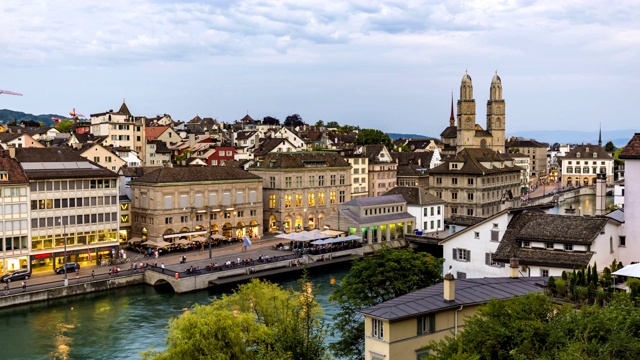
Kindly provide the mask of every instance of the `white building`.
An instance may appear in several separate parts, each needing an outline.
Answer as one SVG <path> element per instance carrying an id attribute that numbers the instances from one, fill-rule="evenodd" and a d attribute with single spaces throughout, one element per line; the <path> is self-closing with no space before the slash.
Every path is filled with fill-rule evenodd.
<path id="1" fill-rule="evenodd" d="M 624 264 L 640 261 L 640 133 L 636 133 L 622 151 L 618 157 L 625 160 L 625 186 L 624 201 L 625 205 L 624 210 L 624 226 L 620 234 L 620 242 L 624 244 L 626 250 L 622 255 L 620 259 Z"/>
<path id="2" fill-rule="evenodd" d="M 6 151 L 0 149 L 0 273 L 2 274 L 29 267 L 29 240 L 30 236 L 28 222 L 29 217 L 28 200 L 28 180 L 15 158 L 15 147 Z"/>
<path id="3" fill-rule="evenodd" d="M 402 195 L 407 203 L 407 212 L 416 218 L 415 229 L 424 233 L 430 233 L 444 231 L 444 211 L 446 203 L 445 201 L 430 194 L 426 190 L 419 187 L 395 187 L 383 195 L 391 195 L 398 194 Z"/>

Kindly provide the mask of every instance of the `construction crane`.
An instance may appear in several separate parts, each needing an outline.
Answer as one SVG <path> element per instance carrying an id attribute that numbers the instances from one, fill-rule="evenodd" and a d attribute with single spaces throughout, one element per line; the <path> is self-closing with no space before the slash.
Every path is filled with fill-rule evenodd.
<path id="1" fill-rule="evenodd" d="M 70 114 L 72 118 L 76 118 L 80 117 L 84 118 L 85 116 L 85 115 L 77 113 L 74 107 L 73 110 L 68 114 Z"/>
<path id="2" fill-rule="evenodd" d="M 0 90 L 0 94 L 14 95 L 19 96 L 23 96 L 23 94 L 21 93 L 14 92 L 6 90 Z"/>

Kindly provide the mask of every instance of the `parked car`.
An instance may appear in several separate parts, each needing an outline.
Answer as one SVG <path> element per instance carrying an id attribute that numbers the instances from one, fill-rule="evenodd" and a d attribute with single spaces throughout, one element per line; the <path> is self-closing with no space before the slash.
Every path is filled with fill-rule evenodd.
<path id="1" fill-rule="evenodd" d="M 74 262 L 70 263 L 68 263 L 59 267 L 55 269 L 56 274 L 64 274 L 66 268 L 66 273 L 75 272 L 79 271 L 80 269 L 80 265 Z"/>
<path id="2" fill-rule="evenodd" d="M 0 278 L 0 281 L 3 283 L 19 280 L 25 280 L 30 278 L 31 276 L 31 270 L 29 269 L 20 269 L 22 270 L 18 270 L 11 273 L 6 274 Z"/>

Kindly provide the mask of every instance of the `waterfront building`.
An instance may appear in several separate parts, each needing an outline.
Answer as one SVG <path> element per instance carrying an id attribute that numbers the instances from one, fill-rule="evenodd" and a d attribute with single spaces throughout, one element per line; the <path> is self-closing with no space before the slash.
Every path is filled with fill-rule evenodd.
<path id="1" fill-rule="evenodd" d="M 429 175 L 429 192 L 437 197 L 446 201 L 447 205 L 445 213 L 445 218 L 457 214 L 463 215 L 487 217 L 496 213 L 503 209 L 519 204 L 521 185 L 521 168 L 515 165 L 513 158 L 486 148 L 469 148 L 461 151 L 454 156 L 435 168 L 427 171 Z"/>
<path id="2" fill-rule="evenodd" d="M 397 187 L 388 191 L 383 195 L 392 195 L 397 194 L 402 195 L 406 202 L 407 206 L 407 212 L 416 218 L 415 229 L 426 233 L 438 232 L 444 230 L 444 225 L 445 201 L 430 194 L 422 187 Z"/>
<path id="3" fill-rule="evenodd" d="M 350 176 L 351 180 L 351 198 L 365 197 L 369 195 L 369 158 L 361 154 L 352 154 L 348 155 L 345 155 L 345 160 L 347 160 L 352 167 Z"/>
<path id="4" fill-rule="evenodd" d="M 337 204 L 349 201 L 351 197 L 351 189 L 350 176 L 351 166 L 340 154 L 332 152 L 279 152 L 267 154 L 250 167 L 248 171 L 263 178 L 264 200 L 264 222 L 269 232 L 282 231 L 288 233 L 292 231 L 321 228 L 325 225 L 335 227 L 336 224 L 327 224 L 322 220 L 328 215 L 337 211 Z"/>
<path id="5" fill-rule="evenodd" d="M 8 150 L 0 150 L 0 273 L 4 274 L 16 270 L 29 268 L 29 230 L 28 221 L 29 217 L 28 200 L 28 191 L 29 181 L 15 158 L 15 147 Z"/>
<path id="6" fill-rule="evenodd" d="M 598 173 L 606 173 L 606 185 L 613 185 L 614 177 L 614 159 L 606 152 L 602 146 L 589 144 L 585 145 L 577 145 L 562 157 L 557 157 L 560 167 L 560 171 L 562 183 L 567 186 L 585 186 L 594 185 L 596 181 L 596 177 Z"/>
<path id="7" fill-rule="evenodd" d="M 515 276 L 506 278 L 455 279 L 452 274 L 446 275 L 443 282 L 393 299 L 360 311 L 364 317 L 365 327 L 365 360 L 403 359 L 422 359 L 429 351 L 420 349 L 432 342 L 442 340 L 446 337 L 457 336 L 464 328 L 467 319 L 477 313 L 478 308 L 492 300 L 506 300 L 518 296 L 524 296 L 531 293 L 542 293 L 546 279 L 537 277 L 517 278 L 517 271 Z"/>
<path id="8" fill-rule="evenodd" d="M 162 167 L 131 180 L 131 211 L 133 218 L 131 235 L 145 240 L 173 242 L 181 238 L 204 237 L 209 233 L 228 237 L 259 236 L 262 216 L 262 178 L 238 168 L 232 167 Z"/>
<path id="9" fill-rule="evenodd" d="M 523 187 L 522 190 L 526 191 L 532 184 L 535 184 L 535 179 L 532 179 L 530 170 L 531 166 L 530 165 L 531 161 L 529 156 L 523 154 L 515 153 L 510 153 L 509 156 L 514 159 L 514 165 L 521 168 L 521 174 L 520 181 Z"/>
<path id="10" fill-rule="evenodd" d="M 624 207 L 624 225 L 619 237 L 620 244 L 626 248 L 620 259 L 624 264 L 640 261 L 640 162 L 640 133 L 635 133 L 628 143 L 620 153 L 619 158 L 625 161 Z"/>
<path id="11" fill-rule="evenodd" d="M 355 235 L 360 236 L 363 241 L 368 244 L 380 243 L 393 240 L 404 239 L 404 235 L 413 232 L 415 221 L 415 217 L 407 212 L 407 203 L 403 196 L 399 194 L 381 196 L 358 198 L 345 202 L 339 205 L 336 213 L 330 215 L 326 221 L 336 225 L 331 228 L 341 231 L 346 231 L 350 235 Z"/>
<path id="12" fill-rule="evenodd" d="M 111 110 L 101 113 L 91 114 L 91 133 L 95 136 L 107 136 L 101 145 L 107 146 L 111 145 L 115 147 L 122 147 L 134 150 L 138 153 L 141 159 L 146 159 L 145 152 L 146 148 L 145 123 L 145 118 L 133 117 L 124 101 L 117 113 Z"/>
<path id="13" fill-rule="evenodd" d="M 30 262 L 32 268 L 52 268 L 64 264 L 65 248 L 67 262 L 94 263 L 111 258 L 115 255 L 118 249 L 119 212 L 117 174 L 95 163 L 64 147 L 15 149 L 15 156 L 29 181 L 30 221 Z"/>

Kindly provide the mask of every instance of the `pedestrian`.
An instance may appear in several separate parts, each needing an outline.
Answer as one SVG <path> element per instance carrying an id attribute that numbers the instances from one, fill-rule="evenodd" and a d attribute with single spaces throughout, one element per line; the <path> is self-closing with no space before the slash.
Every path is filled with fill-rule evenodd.
<path id="1" fill-rule="evenodd" d="M 164 274 L 165 267 L 164 263 L 161 263 L 162 274 L 163 273 Z"/>
<path id="2" fill-rule="evenodd" d="M 24 293 L 26 290 L 26 281 L 22 281 L 22 287 Z"/>
<path id="3" fill-rule="evenodd" d="M 76 269 L 76 279 L 79 279 L 79 269 Z"/>
<path id="4" fill-rule="evenodd" d="M 95 272 L 93 269 L 91 273 L 92 279 L 92 280 L 95 279 Z"/>
<path id="5" fill-rule="evenodd" d="M 113 276 L 112 275 L 112 270 L 113 269 L 109 268 L 109 277 Z"/>

